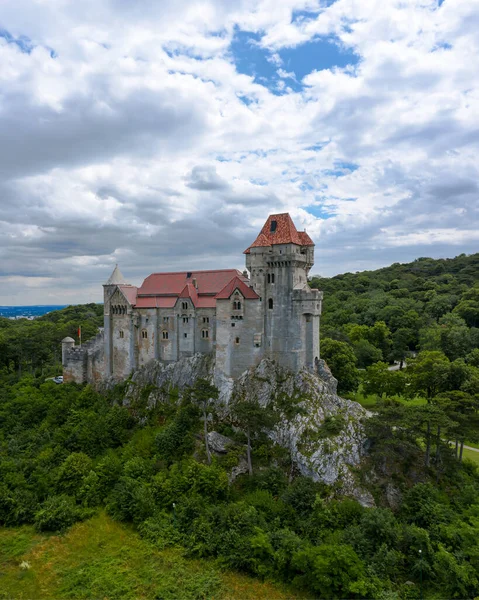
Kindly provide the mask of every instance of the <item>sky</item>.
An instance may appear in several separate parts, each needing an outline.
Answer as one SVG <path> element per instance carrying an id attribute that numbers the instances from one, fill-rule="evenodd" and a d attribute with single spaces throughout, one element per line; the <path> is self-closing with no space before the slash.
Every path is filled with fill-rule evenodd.
<path id="1" fill-rule="evenodd" d="M 479 250 L 479 0 L 123 0 L 1 0 L 0 5 L 0 305 L 61 304 L 102 301 L 102 286 L 117 262 L 129 283 L 139 285 L 150 272 L 244 267 L 243 250 L 251 244 L 269 214 L 289 211 L 299 230 L 306 229 L 316 243 L 314 273 L 325 276 L 380 267 L 425 256 L 450 257 Z"/>

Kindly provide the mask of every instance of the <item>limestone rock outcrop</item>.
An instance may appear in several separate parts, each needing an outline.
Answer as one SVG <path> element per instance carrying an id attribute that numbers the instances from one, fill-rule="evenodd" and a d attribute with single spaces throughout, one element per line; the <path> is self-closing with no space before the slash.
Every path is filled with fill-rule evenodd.
<path id="1" fill-rule="evenodd" d="M 324 361 L 319 361 L 316 372 L 306 369 L 293 373 L 282 368 L 268 359 L 263 359 L 257 366 L 246 371 L 235 381 L 215 371 L 214 362 L 206 356 L 198 354 L 168 365 L 153 361 L 134 373 L 126 397 L 132 399 L 146 386 L 150 386 L 149 404 L 166 401 L 172 387 L 181 389 L 193 385 L 198 378 L 204 378 L 215 384 L 221 392 L 216 407 L 218 413 L 226 419 L 229 414 L 232 401 L 236 399 L 255 399 L 263 406 L 271 405 L 282 415 L 279 424 L 267 433 L 270 438 L 290 452 L 292 460 L 301 474 L 330 485 L 334 483 L 337 490 L 353 497 L 366 506 L 375 505 L 371 494 L 357 484 L 354 470 L 360 463 L 365 453 L 365 437 L 362 421 L 368 414 L 358 403 L 339 397 L 336 392 L 337 383 Z"/>

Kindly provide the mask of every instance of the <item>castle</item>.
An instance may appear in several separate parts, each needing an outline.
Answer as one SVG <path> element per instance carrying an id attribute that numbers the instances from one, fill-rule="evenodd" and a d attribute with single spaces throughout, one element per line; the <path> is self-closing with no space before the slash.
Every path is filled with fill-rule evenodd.
<path id="1" fill-rule="evenodd" d="M 306 232 L 298 232 L 289 213 L 269 216 L 257 238 L 245 251 L 247 271 L 241 272 L 235 269 L 150 274 L 139 287 L 127 284 L 117 265 L 104 287 L 104 330 L 84 346 L 76 346 L 73 338 L 65 338 L 61 344 L 64 381 L 98 383 L 104 379 L 125 380 L 133 371 L 152 360 L 170 363 L 197 353 L 214 354 L 216 369 L 233 379 L 265 357 L 273 359 L 294 373 L 304 367 L 313 368 L 319 359 L 319 334 L 322 293 L 309 287 L 307 278 L 314 261 L 314 243 Z"/>

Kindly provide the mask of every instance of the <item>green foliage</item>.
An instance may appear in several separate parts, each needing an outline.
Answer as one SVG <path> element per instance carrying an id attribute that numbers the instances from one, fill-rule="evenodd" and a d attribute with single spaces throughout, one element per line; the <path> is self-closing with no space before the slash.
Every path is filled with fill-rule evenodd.
<path id="1" fill-rule="evenodd" d="M 414 272 L 395 266 L 396 277 L 353 276 L 326 281 L 326 286 L 342 285 L 330 295 L 336 296 L 335 323 L 324 313 L 329 339 L 323 339 L 323 352 L 342 388 L 355 390 L 360 377 L 355 362 L 364 365 L 381 355 L 382 361 L 367 365 L 361 373 L 362 391 L 382 398 L 364 424 L 367 434 L 363 468 L 356 474 L 374 494 L 378 508 L 366 509 L 352 499 L 339 498 L 337 488 L 297 475 L 290 456 L 277 450 L 264 433 L 285 416 L 290 419 L 301 414 L 301 391 L 279 396 L 267 407 L 235 397 L 229 422 L 224 424 L 209 402 L 218 391 L 201 379 L 192 389 L 176 390 L 170 401 L 145 410 L 151 388 L 139 389 L 140 404 L 123 403 L 125 385 L 101 395 L 88 386 L 56 385 L 30 373 L 18 379 L 18 365 L 0 370 L 0 523 L 15 527 L 29 522 L 42 531 L 63 531 L 95 512 L 108 522 L 108 531 L 124 522 L 124 539 L 114 556 L 104 560 L 102 548 L 93 538 L 87 551 L 92 557 L 73 569 L 62 567 L 62 597 L 137 597 L 141 588 L 145 597 L 184 598 L 222 597 L 217 572 L 210 569 L 183 576 L 184 553 L 259 577 L 294 583 L 308 597 L 419 598 L 419 577 L 423 577 L 424 597 L 474 597 L 478 588 L 479 554 L 479 472 L 469 460 L 461 462 L 463 442 L 476 440 L 479 429 L 479 362 L 476 356 L 479 338 L 463 310 L 454 310 L 462 301 L 475 301 L 454 280 L 433 261 L 419 261 Z M 211 457 L 211 464 L 205 464 L 204 435 L 209 426 L 238 440 L 225 457 Z M 345 414 L 328 415 L 319 429 L 309 436 L 312 447 L 321 439 L 333 447 L 347 423 Z M 255 461 L 255 474 L 229 483 L 229 471 L 245 454 L 245 442 Z M 148 564 L 152 553 L 162 551 L 174 557 L 160 582 Z M 142 552 L 124 551 L 126 538 L 134 539 L 136 529 L 144 539 L 138 542 Z M 405 370 L 389 371 L 387 360 L 408 360 Z M 398 497 L 393 511 L 387 505 L 391 485 Z M 75 525 L 69 532 L 87 528 L 86 522 Z M 102 507 L 118 521 L 113 525 Z M 124 575 L 135 571 L 135 583 Z M 54 314 L 48 324 L 57 327 Z M 457 440 L 457 449 L 446 440 Z"/>
<path id="2" fill-rule="evenodd" d="M 81 509 L 76 504 L 73 497 L 65 495 L 59 495 L 48 497 L 35 514 L 34 523 L 38 531 L 63 531 L 69 527 L 74 523 L 85 518 L 91 514 Z"/>
<path id="3" fill-rule="evenodd" d="M 193 433 L 198 424 L 198 418 L 199 414 L 196 406 L 188 402 L 186 405 L 179 407 L 175 418 L 167 424 L 163 430 L 159 432 L 156 438 L 156 444 L 157 450 L 161 458 L 169 464 L 192 450 L 194 443 Z"/>
<path id="4" fill-rule="evenodd" d="M 357 360 L 353 350 L 347 343 L 332 339 L 324 338 L 321 343 L 321 356 L 327 363 L 331 370 L 333 375 L 338 381 L 338 391 L 342 392 L 353 391 L 357 388 L 359 380 L 358 372 L 356 368 L 356 364 Z"/>
<path id="5" fill-rule="evenodd" d="M 301 574 L 295 579 L 300 583 L 308 587 L 323 597 L 330 598 L 339 598 L 350 597 L 358 593 L 364 597 L 371 588 L 367 583 L 365 566 L 351 546 L 338 544 L 338 545 L 325 544 L 318 547 L 310 547 L 297 553 L 293 560 L 293 565 Z"/>

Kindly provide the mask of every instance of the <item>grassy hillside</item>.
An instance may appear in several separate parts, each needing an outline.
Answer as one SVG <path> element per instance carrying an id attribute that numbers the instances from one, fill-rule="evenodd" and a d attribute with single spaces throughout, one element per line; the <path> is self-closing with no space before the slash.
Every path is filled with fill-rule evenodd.
<path id="1" fill-rule="evenodd" d="M 159 598 L 166 600 L 213 598 L 244 600 L 251 599 L 278 600 L 300 598 L 294 591 L 283 586 L 265 583 L 247 576 L 221 569 L 212 561 L 187 559 L 180 548 L 158 549 L 138 535 L 131 526 L 117 523 L 102 512 L 89 520 L 75 525 L 65 535 L 41 534 L 28 526 L 17 528 L 0 528 L 0 598 L 20 600 L 49 600 L 105 598 L 111 600 L 146 599 Z"/>

